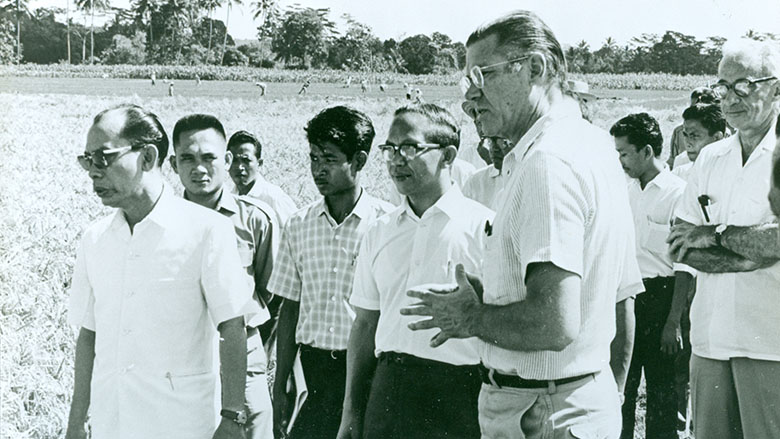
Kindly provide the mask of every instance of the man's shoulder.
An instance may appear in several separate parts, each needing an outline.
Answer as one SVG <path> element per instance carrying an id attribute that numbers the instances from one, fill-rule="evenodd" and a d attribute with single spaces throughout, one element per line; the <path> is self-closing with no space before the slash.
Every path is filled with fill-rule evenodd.
<path id="1" fill-rule="evenodd" d="M 727 137 L 707 145 L 702 148 L 695 163 L 709 163 L 717 160 L 732 148 L 735 137 Z M 701 165 L 697 167 L 701 168 Z"/>
<path id="2" fill-rule="evenodd" d="M 267 222 L 271 222 L 271 212 L 273 212 L 273 208 L 262 200 L 248 195 L 240 195 L 230 194 L 234 197 L 239 208 L 245 211 L 247 217 L 254 218 Z"/>
<path id="3" fill-rule="evenodd" d="M 100 217 L 91 221 L 84 230 L 83 237 L 82 239 L 89 240 L 95 239 L 111 228 L 116 221 L 121 221 L 120 215 L 122 215 L 121 211 L 116 210 L 110 214 Z"/>

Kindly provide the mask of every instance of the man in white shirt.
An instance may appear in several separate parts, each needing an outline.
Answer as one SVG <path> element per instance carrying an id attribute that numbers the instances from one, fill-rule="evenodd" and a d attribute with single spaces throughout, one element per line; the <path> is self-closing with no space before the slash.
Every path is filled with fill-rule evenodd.
<path id="1" fill-rule="evenodd" d="M 627 380 L 623 407 L 623 426 L 622 439 L 634 438 L 636 400 L 643 372 L 645 377 L 647 401 L 646 408 L 646 437 L 651 438 L 668 438 L 676 436 L 677 414 L 677 400 L 675 371 L 676 357 L 661 351 L 661 333 L 672 303 L 676 275 L 666 241 L 669 234 L 675 208 L 684 190 L 685 182 L 670 172 L 659 158 L 662 152 L 663 140 L 658 122 L 646 113 L 630 114 L 619 120 L 610 128 L 624 171 L 631 177 L 628 190 L 636 233 L 636 255 L 642 275 L 645 292 L 637 297 L 635 305 L 636 327 L 632 358 Z M 678 275 L 691 276 L 683 272 Z"/>
<path id="2" fill-rule="evenodd" d="M 479 283 L 459 280 L 457 291 L 439 294 L 437 289 L 409 291 L 420 303 L 401 312 L 431 317 L 409 325 L 413 329 L 441 328 L 431 342 L 436 347 L 453 338 L 478 337 L 480 356 L 485 367 L 479 404 L 480 426 L 483 437 L 582 437 L 617 438 L 620 430 L 619 394 L 609 366 L 610 344 L 615 334 L 615 303 L 621 285 L 641 282 L 635 260 L 625 257 L 634 245 L 633 225 L 624 177 L 610 135 L 584 120 L 576 100 L 564 97 L 565 63 L 563 52 L 551 29 L 534 13 L 517 10 L 478 28 L 466 41 L 468 76 L 463 78 L 465 97 L 474 103 L 485 135 L 505 138 L 518 145 L 505 157 L 503 167 L 508 179 L 485 249 L 484 294 L 482 302 L 472 286 Z"/>
<path id="3" fill-rule="evenodd" d="M 769 191 L 773 151 L 776 147 L 773 132 L 780 106 L 780 56 L 772 43 L 738 40 L 725 44 L 718 71 L 719 80 L 713 87 L 722 98 L 722 110 L 728 122 L 737 129 L 737 134 L 712 144 L 702 151 L 692 169 L 683 198 L 676 213 L 677 220 L 670 236 L 670 249 L 677 260 L 698 270 L 696 294 L 691 307 L 691 379 L 694 429 L 698 437 L 739 438 L 780 438 L 780 387 L 776 384 L 780 371 L 780 309 L 777 305 L 780 288 L 780 266 L 776 246 L 777 224 L 766 195 Z"/>
<path id="4" fill-rule="evenodd" d="M 697 103 L 683 111 L 683 124 L 684 152 L 679 154 L 674 163 L 673 173 L 685 181 L 696 159 L 704 147 L 721 139 L 726 136 L 726 121 L 718 104 L 707 104 Z"/>
<path id="5" fill-rule="evenodd" d="M 397 109 L 385 144 L 379 146 L 388 167 L 388 171 L 404 200 L 398 208 L 381 218 L 367 231 L 358 257 L 354 285 L 350 303 L 355 306 L 356 318 L 352 328 L 348 350 L 347 388 L 339 438 L 407 438 L 422 435 L 433 437 L 479 437 L 477 399 L 481 382 L 477 368 L 479 358 L 474 340 L 454 340 L 435 350 L 428 342 L 434 331 L 413 332 L 406 325 L 414 319 L 399 315 L 400 309 L 415 302 L 405 294 L 408 289 L 424 283 L 454 283 L 456 270 L 465 278 L 464 269 L 475 274 L 480 271 L 486 223 L 492 219 L 492 211 L 462 194 L 448 176 L 460 142 L 460 130 L 453 116 L 444 109 L 431 103 Z"/>
<path id="6" fill-rule="evenodd" d="M 87 137 L 85 153 L 78 158 L 103 204 L 119 209 L 115 213 L 92 224 L 86 231 L 79 246 L 70 293 L 69 323 L 80 328 L 76 349 L 74 390 L 66 438 L 86 438 L 85 423 L 89 411 L 93 438 L 243 438 L 244 392 L 246 372 L 246 336 L 243 317 L 252 295 L 242 270 L 232 225 L 228 219 L 212 211 L 174 196 L 170 188 L 164 186 L 161 170 L 170 142 L 157 116 L 137 106 L 127 104 L 98 113 Z M 216 429 L 215 393 L 217 375 L 213 369 L 212 353 L 216 337 L 215 327 L 219 330 L 222 392 L 222 420 Z"/>
<path id="7" fill-rule="evenodd" d="M 669 150 L 669 155 L 667 163 L 672 170 L 680 164 L 685 164 L 684 156 L 680 156 L 685 150 L 685 139 L 683 131 L 685 125 L 681 124 L 674 129 L 670 137 Z M 711 88 L 707 87 L 697 87 L 691 92 L 689 105 L 692 106 L 698 103 L 720 105 L 719 97 L 715 94 Z"/>

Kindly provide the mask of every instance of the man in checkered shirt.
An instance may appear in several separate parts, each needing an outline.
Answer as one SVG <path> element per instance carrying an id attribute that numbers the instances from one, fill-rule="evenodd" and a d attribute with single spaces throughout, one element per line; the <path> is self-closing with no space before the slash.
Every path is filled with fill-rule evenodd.
<path id="1" fill-rule="evenodd" d="M 392 209 L 392 205 L 369 195 L 360 187 L 358 175 L 365 165 L 375 133 L 371 120 L 363 113 L 345 106 L 336 106 L 324 110 L 309 121 L 305 129 L 310 146 L 311 172 L 318 190 L 325 197 L 300 210 L 291 217 L 283 232 L 277 261 L 268 286 L 268 290 L 284 298 L 279 317 L 277 339 L 277 361 L 273 394 L 275 434 L 280 438 L 289 419 L 289 399 L 286 387 L 296 353 L 300 346 L 300 357 L 309 394 L 290 434 L 290 438 L 332 438 L 336 436 L 341 416 L 346 376 L 346 349 L 354 314 L 348 302 L 351 291 L 357 254 L 364 232 L 375 219 Z"/>

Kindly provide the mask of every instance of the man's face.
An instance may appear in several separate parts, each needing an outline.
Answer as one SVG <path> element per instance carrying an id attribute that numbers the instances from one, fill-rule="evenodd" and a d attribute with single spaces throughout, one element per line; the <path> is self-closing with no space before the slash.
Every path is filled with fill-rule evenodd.
<path id="1" fill-rule="evenodd" d="M 523 68 L 519 72 L 512 68 L 515 63 L 511 63 L 483 72 L 484 86 L 480 89 L 473 85 L 469 89 L 465 97 L 473 103 L 477 115 L 476 122 L 480 125 L 485 136 L 498 136 L 511 139 L 525 119 L 530 118 L 531 106 L 529 102 L 530 87 L 525 79 L 527 68 Z M 466 59 L 467 63 L 467 73 L 475 66 L 487 66 L 509 60 L 506 56 L 496 50 L 496 36 L 491 36 L 478 41 L 467 47 Z"/>
<path id="2" fill-rule="evenodd" d="M 725 118 L 730 125 L 739 130 L 757 129 L 765 125 L 772 114 L 773 103 L 776 99 L 775 94 L 779 83 L 776 79 L 752 85 L 750 93 L 745 97 L 739 97 L 731 89 L 722 97 L 721 106 Z M 731 84 L 738 79 L 747 78 L 759 78 L 764 76 L 760 72 L 746 67 L 732 59 L 728 59 L 720 65 L 718 74 L 720 79 Z"/>
<path id="3" fill-rule="evenodd" d="M 203 130 L 192 130 L 181 133 L 175 148 L 175 156 L 171 158 L 174 170 L 179 176 L 187 194 L 198 196 L 214 194 L 222 189 L 232 156 L 226 150 L 226 141 L 222 135 L 212 128 Z"/>
<path id="4" fill-rule="evenodd" d="M 104 205 L 124 209 L 130 208 L 142 191 L 143 164 L 142 149 L 135 149 L 105 156 L 109 164 L 105 169 L 99 169 L 94 165 L 90 165 L 89 176 L 92 181 L 94 191 Z M 125 116 L 116 112 L 109 112 L 102 117 L 101 121 L 91 127 L 88 133 L 85 152 L 90 153 L 130 146 L 131 142 L 119 136 L 125 122 Z"/>
<path id="5" fill-rule="evenodd" d="M 326 196 L 333 195 L 350 190 L 355 187 L 358 168 L 354 163 L 358 153 L 354 156 L 352 161 L 348 160 L 345 154 L 335 145 L 329 142 L 326 142 L 322 145 L 310 143 L 310 168 L 316 186 L 321 195 Z"/>
<path id="6" fill-rule="evenodd" d="M 711 135 L 707 129 L 703 126 L 700 121 L 691 119 L 689 120 L 684 120 L 683 129 L 684 143 L 687 155 L 692 162 L 696 160 L 702 148 L 707 145 L 721 139 L 724 133 L 717 132 Z"/>
<path id="7" fill-rule="evenodd" d="M 414 158 L 410 160 L 403 158 L 399 153 L 395 153 L 392 160 L 386 162 L 389 174 L 399 193 L 408 196 L 413 196 L 419 193 L 424 193 L 439 185 L 439 177 L 442 170 L 442 160 L 443 150 L 439 148 L 424 150 Z M 394 118 L 390 127 L 386 143 L 394 145 L 427 143 L 425 133 L 431 131 L 430 121 L 422 115 L 411 113 L 406 113 Z"/>
<path id="8" fill-rule="evenodd" d="M 259 173 L 260 163 L 255 154 L 255 146 L 250 143 L 245 143 L 231 149 L 232 156 L 232 162 L 229 171 L 231 177 L 236 186 L 245 187 L 252 185 L 255 181 Z"/>
<path id="9" fill-rule="evenodd" d="M 628 142 L 628 136 L 623 136 L 621 137 L 614 137 L 616 148 L 619 155 L 620 162 L 625 172 L 632 178 L 638 178 L 647 170 L 648 154 L 646 151 L 648 147 L 643 148 L 638 152 L 636 146 Z"/>

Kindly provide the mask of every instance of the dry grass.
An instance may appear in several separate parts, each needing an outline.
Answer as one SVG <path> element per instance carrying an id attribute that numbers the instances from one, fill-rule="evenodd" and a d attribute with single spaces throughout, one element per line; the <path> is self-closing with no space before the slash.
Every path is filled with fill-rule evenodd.
<path id="1" fill-rule="evenodd" d="M 316 98 L 299 98 L 292 96 L 272 101 L 238 98 L 180 98 L 96 97 L 92 96 L 0 94 L 0 155 L 0 290 L 0 438 L 60 438 L 64 433 L 72 388 L 75 331 L 66 324 L 66 294 L 79 236 L 88 223 L 108 212 L 91 192 L 89 179 L 76 162 L 75 156 L 83 151 L 85 136 L 92 117 L 106 107 L 123 102 L 139 103 L 155 111 L 169 130 L 178 118 L 193 111 L 217 114 L 230 132 L 246 128 L 261 134 L 266 146 L 265 173 L 268 179 L 279 184 L 301 205 L 314 199 L 317 191 L 309 178 L 303 124 L 324 106 L 346 102 L 366 112 L 374 119 L 379 141 L 386 136 L 393 110 L 404 102 L 398 99 Z M 605 127 L 629 112 L 643 110 L 642 101 L 630 106 L 624 101 L 601 101 L 595 106 L 596 124 Z M 370 160 L 362 182 L 373 194 L 386 194 L 389 182 L 376 154 Z M 440 102 L 460 118 L 464 127 L 464 144 L 476 142 L 476 134 L 459 109 L 459 102 L 454 99 Z M 660 120 L 665 133 L 669 133 L 677 122 L 681 107 L 649 111 Z M 167 170 L 168 180 L 178 188 L 175 177 Z"/>

